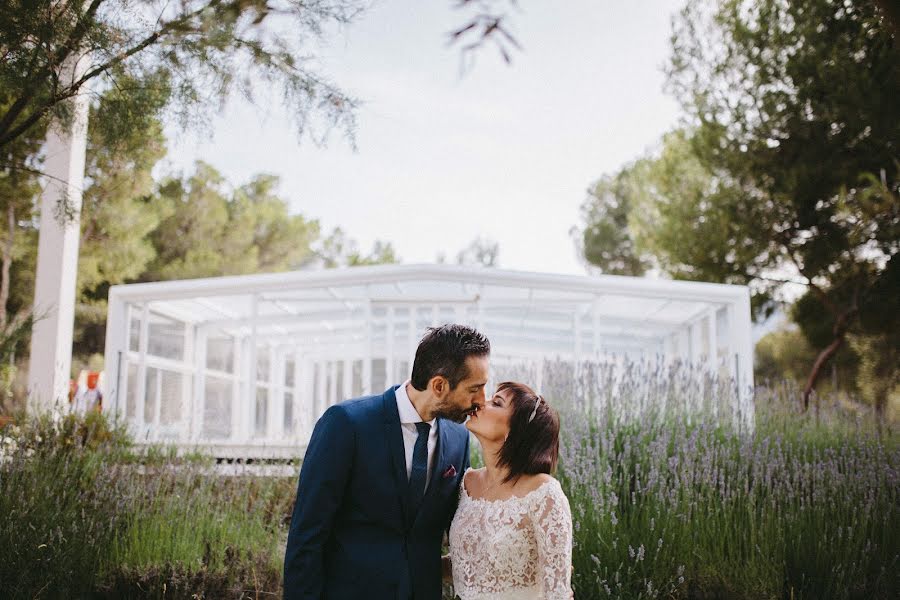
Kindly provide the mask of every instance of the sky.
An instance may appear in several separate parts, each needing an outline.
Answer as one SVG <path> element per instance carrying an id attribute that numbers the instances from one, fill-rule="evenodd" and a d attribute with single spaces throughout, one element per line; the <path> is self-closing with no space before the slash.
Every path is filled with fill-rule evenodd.
<path id="1" fill-rule="evenodd" d="M 442 254 L 452 261 L 458 251 L 479 235 L 499 243 L 499 267 L 540 272 L 585 273 L 569 230 L 580 223 L 580 207 L 591 183 L 641 155 L 678 123 L 680 112 L 674 100 L 663 92 L 671 16 L 683 2 L 662 0 L 632 2 L 519 0 L 511 26 L 522 48 L 507 66 L 491 46 L 479 51 L 474 66 L 462 72 L 459 46 L 447 46 L 447 33 L 466 21 L 467 14 L 453 9 L 451 0 L 380 0 L 343 30 L 331 33 L 318 49 L 320 67 L 339 87 L 360 100 L 355 150 L 337 133 L 324 148 L 299 138 L 285 110 L 272 101 L 255 107 L 241 100 L 231 101 L 206 131 L 181 131 L 172 123 L 166 128 L 171 150 L 163 170 L 189 172 L 197 159 L 213 164 L 235 186 L 262 172 L 280 176 L 279 194 L 290 202 L 291 211 L 319 221 L 324 232 L 339 226 L 366 251 L 378 239 L 391 242 L 403 263 L 428 263 Z"/>

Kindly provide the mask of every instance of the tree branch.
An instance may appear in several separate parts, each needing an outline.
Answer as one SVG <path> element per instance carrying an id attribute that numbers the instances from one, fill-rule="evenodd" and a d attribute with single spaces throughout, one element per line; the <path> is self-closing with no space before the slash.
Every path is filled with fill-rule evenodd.
<path id="1" fill-rule="evenodd" d="M 88 22 L 92 20 L 100 6 L 105 0 L 93 0 L 85 13 L 81 16 L 67 39 L 61 46 L 62 51 L 45 65 L 39 72 L 28 76 L 32 81 L 32 85 L 26 87 L 21 96 L 14 102 L 0 121 L 0 143 L 0 147 L 7 141 L 3 135 L 7 132 L 14 121 L 22 112 L 33 98 L 40 83 L 45 77 L 55 72 L 65 61 L 77 47 L 88 29 Z"/>
<path id="2" fill-rule="evenodd" d="M 223 0 L 212 0 L 196 10 L 165 23 L 161 27 L 129 49 L 120 52 L 104 63 L 91 68 L 80 78 L 62 91 L 54 93 L 46 100 L 37 106 L 32 113 L 22 123 L 10 130 L 5 130 L 3 124 L 7 119 L 9 112 L 0 123 L 0 148 L 15 139 L 48 113 L 53 106 L 74 96 L 79 92 L 82 85 L 102 73 L 119 64 L 158 41 L 165 35 L 188 22 L 208 8 L 221 4 Z M 95 4 L 99 5 L 103 0 L 94 0 Z"/>

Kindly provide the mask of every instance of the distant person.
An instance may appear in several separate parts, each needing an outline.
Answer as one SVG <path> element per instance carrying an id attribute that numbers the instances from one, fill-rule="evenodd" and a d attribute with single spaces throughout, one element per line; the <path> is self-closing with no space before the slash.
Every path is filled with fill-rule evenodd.
<path id="1" fill-rule="evenodd" d="M 284 562 L 284 599 L 289 600 L 439 600 L 441 596 L 441 542 L 454 514 L 462 475 L 469 465 L 469 433 L 461 424 L 469 414 L 484 406 L 490 348 L 489 340 L 476 330 L 459 324 L 428 329 L 416 352 L 410 380 L 379 394 L 342 402 L 329 408 L 316 423 L 301 469 Z"/>
<path id="2" fill-rule="evenodd" d="M 83 388 L 79 387 L 76 391 L 72 407 L 72 411 L 77 414 L 86 414 L 92 411 L 101 411 L 103 396 L 98 384 L 99 382 L 99 372 L 92 371 L 87 373 L 86 382 L 86 387 Z"/>

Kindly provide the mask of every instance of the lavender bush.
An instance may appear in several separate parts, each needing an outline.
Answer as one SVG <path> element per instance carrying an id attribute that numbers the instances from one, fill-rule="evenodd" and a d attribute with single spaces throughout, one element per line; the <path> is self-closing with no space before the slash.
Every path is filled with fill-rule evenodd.
<path id="1" fill-rule="evenodd" d="M 788 598 L 792 599 L 895 598 L 900 594 L 900 489 L 898 485 L 900 450 L 890 431 L 879 436 L 872 418 L 844 412 L 831 402 L 808 414 L 799 414 L 799 394 L 787 387 L 757 390 L 754 415 L 742 414 L 732 382 L 709 380 L 678 365 L 555 364 L 547 365 L 542 375 L 544 395 L 561 410 L 563 423 L 559 477 L 571 503 L 575 528 L 574 579 L 576 598 Z"/>
<path id="2" fill-rule="evenodd" d="M 733 382 L 704 377 L 683 365 L 548 362 L 538 374 L 533 364 L 497 368 L 494 380 L 515 379 L 535 384 L 562 414 L 561 460 L 558 475 L 569 498 L 575 522 L 574 583 L 577 599 L 709 598 L 874 599 L 900 597 L 900 486 L 900 450 L 895 433 L 864 410 L 824 398 L 803 415 L 797 390 L 785 385 L 756 389 L 753 410 L 738 402 Z M 0 587 L 4 598 L 231 598 L 280 596 L 283 547 L 297 478 L 219 477 L 210 474 L 208 459 L 179 457 L 164 450 L 137 454 L 124 432 L 100 418 L 55 417 L 32 420 L 0 430 Z"/>

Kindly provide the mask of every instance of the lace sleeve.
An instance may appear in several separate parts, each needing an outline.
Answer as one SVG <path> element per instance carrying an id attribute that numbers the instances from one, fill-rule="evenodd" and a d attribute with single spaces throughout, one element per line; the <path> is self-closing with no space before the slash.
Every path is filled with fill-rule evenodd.
<path id="1" fill-rule="evenodd" d="M 547 493 L 540 494 L 532 511 L 534 531 L 537 544 L 537 574 L 543 589 L 543 600 L 569 600 L 574 597 L 571 587 L 572 535 L 572 520 L 568 500 L 557 482 L 546 485 Z"/>

